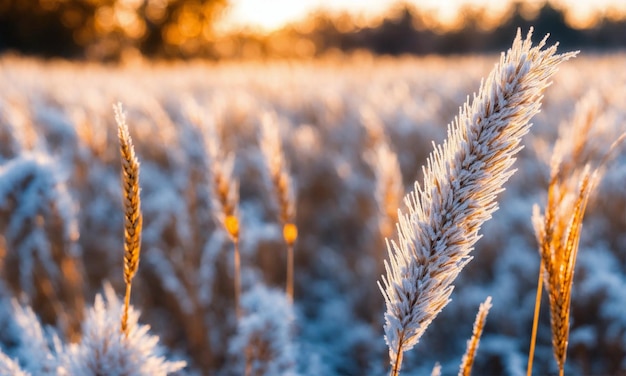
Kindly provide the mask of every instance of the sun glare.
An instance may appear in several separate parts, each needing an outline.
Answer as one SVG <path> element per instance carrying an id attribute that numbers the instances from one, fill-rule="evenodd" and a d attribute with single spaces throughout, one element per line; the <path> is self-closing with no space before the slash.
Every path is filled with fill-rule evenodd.
<path id="1" fill-rule="evenodd" d="M 259 32 L 270 32 L 280 28 L 291 22 L 295 22 L 304 19 L 310 12 L 321 9 L 331 11 L 348 11 L 352 14 L 364 17 L 375 18 L 399 2 L 394 0 L 232 0 L 232 4 L 220 26 L 224 30 L 229 30 L 246 28 Z M 487 7 L 492 15 L 502 15 L 512 0 L 407 0 L 403 3 L 412 4 L 428 12 L 442 24 L 451 26 L 459 22 L 459 10 L 465 6 L 472 5 Z M 595 17 L 603 13 L 611 14 L 618 13 L 622 14 L 626 13 L 626 3 L 622 0 L 551 0 L 552 3 L 567 10 L 568 20 L 575 27 L 591 26 Z M 523 2 L 535 4 L 541 4 L 544 0 L 532 0 Z"/>
<path id="2" fill-rule="evenodd" d="M 263 0 L 235 0 L 227 16 L 227 20 L 224 25 L 228 28 L 241 28 L 245 27 L 255 29 L 259 29 L 259 31 L 269 31 L 277 29 L 289 22 L 299 19 L 305 16 L 309 10 L 305 5 L 298 1 L 286 0 L 273 0 L 270 2 Z"/>
<path id="3" fill-rule="evenodd" d="M 394 1 L 378 0 L 301 0 L 297 1 L 291 0 L 233 0 L 222 26 L 225 29 L 234 29 L 247 28 L 263 32 L 273 31 L 289 23 L 304 19 L 311 12 L 319 9 L 334 11 L 349 11 L 355 14 L 361 14 L 367 16 L 373 16 L 382 12 L 392 5 Z"/>

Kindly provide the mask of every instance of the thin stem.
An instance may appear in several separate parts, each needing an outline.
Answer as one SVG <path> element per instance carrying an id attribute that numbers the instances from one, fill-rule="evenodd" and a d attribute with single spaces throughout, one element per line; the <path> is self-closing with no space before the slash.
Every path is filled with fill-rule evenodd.
<path id="1" fill-rule="evenodd" d="M 531 336 L 531 340 L 529 352 L 529 356 L 527 370 L 527 376 L 532 376 L 532 367 L 533 363 L 536 340 L 540 310 L 542 293 L 543 287 L 543 282 L 544 266 L 543 261 L 541 261 L 537 286 L 536 298 L 534 315 L 532 331 Z"/>
<path id="2" fill-rule="evenodd" d="M 294 247 L 292 243 L 287 245 L 287 262 L 286 293 L 290 303 L 293 303 L 294 297 L 294 283 L 293 279 L 294 267 Z"/>
<path id="3" fill-rule="evenodd" d="M 126 289 L 124 302 L 124 306 L 121 323 L 121 330 L 124 334 L 127 339 L 128 337 L 128 328 L 127 324 L 128 320 L 128 313 L 129 309 L 131 292 L 131 288 L 132 284 L 131 283 L 127 283 L 126 285 Z"/>
<path id="4" fill-rule="evenodd" d="M 241 293 L 240 278 L 240 259 L 239 244 L 238 240 L 233 240 L 234 246 L 234 288 L 235 308 L 237 320 L 241 318 L 240 297 Z"/>
<path id="5" fill-rule="evenodd" d="M 399 376 L 403 358 L 403 353 L 402 348 L 403 340 L 402 337 L 399 341 L 397 352 L 397 355 L 390 373 L 390 376 Z"/>

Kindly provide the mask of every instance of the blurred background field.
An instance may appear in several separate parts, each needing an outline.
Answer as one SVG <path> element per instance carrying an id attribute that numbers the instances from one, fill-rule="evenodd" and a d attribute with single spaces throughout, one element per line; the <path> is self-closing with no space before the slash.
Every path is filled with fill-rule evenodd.
<path id="1" fill-rule="evenodd" d="M 23 334 L 16 330 L 9 300 L 15 297 L 30 305 L 45 323 L 55 326 L 63 340 L 72 341 L 79 337 L 84 306 L 90 306 L 106 280 L 122 295 L 123 218 L 117 133 L 111 104 L 121 101 L 128 113 L 128 123 L 140 162 L 144 227 L 142 254 L 132 302 L 168 351 L 168 357 L 189 361 L 184 374 L 221 375 L 241 374 L 241 360 L 234 355 L 236 333 L 232 284 L 232 244 L 212 219 L 207 156 L 201 134 L 211 122 L 218 127 L 222 148 L 236 155 L 235 174 L 240 180 L 241 242 L 244 294 L 262 285 L 282 292 L 285 278 L 285 248 L 263 175 L 264 168 L 257 139 L 262 114 L 275 115 L 296 189 L 299 236 L 295 251 L 295 294 L 293 326 L 285 345 L 287 361 L 302 375 L 385 375 L 388 355 L 382 332 L 384 304 L 378 285 L 386 252 L 380 232 L 381 216 L 375 195 L 377 175 L 366 157 L 383 138 L 397 155 L 406 192 L 421 178 L 421 168 L 433 145 L 446 138 L 446 127 L 512 41 L 516 28 L 535 24 L 535 41 L 550 32 L 562 51 L 581 49 L 580 57 L 561 65 L 516 163 L 517 172 L 501 194 L 499 211 L 484 227 L 472 261 L 461 274 L 450 303 L 404 360 L 403 375 L 428 375 L 436 361 L 442 364 L 443 375 L 456 374 L 478 305 L 490 294 L 494 301 L 474 367 L 477 375 L 525 375 L 539 261 L 531 220 L 532 205 L 545 203 L 549 157 L 559 126 L 586 116 L 595 125 L 590 135 L 597 150 L 605 150 L 626 127 L 626 20 L 622 4 L 588 3 L 587 19 L 576 12 L 575 2 L 527 2 L 461 7 L 458 14 L 410 4 L 392 5 L 383 13 L 320 11 L 284 22 L 238 21 L 236 1 L 86 1 L 4 0 L 0 9 L 0 129 L 0 349 L 13 356 Z M 622 152 L 610 165 L 585 217 L 574 290 L 567 375 L 626 375 L 626 155 Z M 543 309 L 535 365 L 536 375 L 554 374 L 548 311 Z"/>
<path id="2" fill-rule="evenodd" d="M 313 375 L 382 374 L 387 355 L 382 335 L 383 300 L 376 286 L 385 249 L 379 235 L 374 173 L 363 157 L 375 145 L 372 129 L 385 134 L 399 158 L 405 189 L 410 189 L 435 141 L 443 141 L 449 123 L 468 93 L 473 93 L 497 56 L 405 58 L 397 59 L 357 56 L 352 60 L 322 60 L 299 63 L 203 63 L 106 68 L 98 65 L 5 58 L 0 63 L 0 108 L 3 254 L 2 291 L 5 300 L 14 295 L 31 303 L 46 323 L 61 323 L 66 336 L 76 335 L 82 305 L 89 304 L 106 279 L 122 292 L 122 211 L 116 134 L 111 104 L 122 100 L 128 112 L 128 121 L 140 160 L 144 221 L 143 252 L 132 303 L 142 311 L 142 318 L 171 350 L 190 359 L 192 368 L 211 374 L 228 371 L 227 347 L 234 330 L 231 244 L 211 220 L 205 151 L 189 110 L 191 102 L 202 108 L 203 119 L 220 125 L 223 148 L 236 154 L 235 175 L 240 179 L 243 282 L 244 292 L 259 284 L 283 289 L 285 251 L 263 179 L 257 137 L 261 113 L 275 112 L 297 189 L 297 223 L 301 232 L 296 248 L 295 330 L 292 339 L 301 372 Z M 494 303 L 477 359 L 477 374 L 520 374 L 525 366 L 539 258 L 530 220 L 532 204 L 544 202 L 548 174 L 547 159 L 559 125 L 574 118 L 576 102 L 591 95 L 597 109 L 595 143 L 602 150 L 624 129 L 626 90 L 623 53 L 599 56 L 583 54 L 559 71 L 516 165 L 518 171 L 501 197 L 500 210 L 485 226 L 472 261 L 457 284 L 452 301 L 405 360 L 406 374 L 423 374 L 440 360 L 446 375 L 458 366 L 477 306 L 489 294 Z M 625 246 L 626 167 L 622 156 L 610 168 L 586 216 L 574 294 L 570 365 L 572 374 L 617 374 L 625 370 L 626 343 Z M 542 317 L 536 366 L 540 374 L 552 372 L 548 316 Z M 66 281 L 66 260 L 73 260 L 75 284 Z M 14 339 L 3 329 L 3 347 L 8 352 Z M 49 293 L 40 279 L 52 284 L 55 293 Z"/>
<path id="3" fill-rule="evenodd" d="M 112 61 L 135 59 L 141 56 L 152 59 L 207 58 L 216 59 L 285 58 L 305 59 L 332 53 L 365 50 L 377 54 L 395 55 L 406 54 L 451 54 L 501 51 L 509 46 L 511 36 L 519 26 L 526 29 L 532 24 L 540 35 L 550 32 L 567 49 L 602 50 L 626 47 L 626 5 L 623 1 L 601 0 L 506 1 L 488 0 L 438 0 L 405 1 L 305 0 L 296 2 L 285 0 L 102 0 L 3 0 L 0 4 L 0 51 L 12 51 L 30 55 Z"/>

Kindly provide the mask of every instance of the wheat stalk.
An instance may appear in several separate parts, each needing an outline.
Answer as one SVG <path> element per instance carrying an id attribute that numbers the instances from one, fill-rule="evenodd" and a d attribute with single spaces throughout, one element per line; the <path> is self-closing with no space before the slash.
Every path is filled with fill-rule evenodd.
<path id="1" fill-rule="evenodd" d="M 559 368 L 560 375 L 564 375 L 564 366 L 566 359 L 569 335 L 570 319 L 571 294 L 583 218 L 589 198 L 601 177 L 600 169 L 607 160 L 611 151 L 625 138 L 624 134 L 614 142 L 600 165 L 592 170 L 588 163 L 582 170 L 578 170 L 564 178 L 559 169 L 560 159 L 557 154 L 551 170 L 551 179 L 548 191 L 548 197 L 544 215 L 540 214 L 539 206 L 535 205 L 533 212 L 533 222 L 537 236 L 542 265 L 540 269 L 543 273 L 544 286 L 548 294 L 549 299 L 553 350 L 555 359 Z"/>
<path id="2" fill-rule="evenodd" d="M 550 162 L 551 166 L 551 175 L 548 188 L 548 197 L 542 227 L 535 226 L 536 233 L 541 255 L 543 247 L 549 247 L 557 227 L 558 202 L 557 193 L 562 192 L 559 188 L 559 181 L 565 180 L 575 173 L 577 168 L 585 162 L 592 154 L 588 149 L 588 145 L 585 141 L 589 139 L 591 130 L 598 114 L 598 108 L 597 97 L 588 95 L 585 100 L 579 101 L 576 106 L 575 113 L 571 123 L 563 123 L 559 129 L 559 136 L 555 144 Z M 544 280 L 545 268 L 543 257 L 541 257 L 539 269 L 530 345 L 527 369 L 527 376 L 531 376 L 535 350 Z M 541 235 L 538 229 L 542 229 L 543 233 Z"/>
<path id="3" fill-rule="evenodd" d="M 239 247 L 240 233 L 240 224 L 238 211 L 239 195 L 239 182 L 234 177 L 233 171 L 235 158 L 233 153 L 225 154 L 220 147 L 219 138 L 212 122 L 206 130 L 204 139 L 209 159 L 211 179 L 210 189 L 212 198 L 212 209 L 215 219 L 219 223 L 229 236 L 233 243 L 234 253 L 234 291 L 235 309 L 237 317 L 241 317 L 240 301 L 241 291 L 241 264 Z"/>
<path id="4" fill-rule="evenodd" d="M 554 146 L 552 157 L 546 207 L 542 216 L 536 204 L 533 210 L 533 223 L 539 246 L 539 252 L 541 258 L 527 371 L 528 376 L 532 375 L 532 368 L 543 284 L 548 293 L 551 315 L 552 338 L 554 355 L 561 374 L 563 374 L 568 342 L 571 295 L 580 234 L 584 213 L 590 196 L 601 177 L 601 168 L 609 161 L 612 151 L 626 138 L 626 133 L 617 138 L 609 148 L 608 152 L 600 149 L 598 145 L 592 145 L 592 133 L 599 111 L 598 97 L 592 93 L 577 103 L 573 121 L 562 124 L 559 130 L 559 137 Z"/>
<path id="5" fill-rule="evenodd" d="M 470 104 L 464 105 L 455 121 L 448 129 L 448 139 L 431 153 L 424 169 L 424 181 L 422 186 L 416 183 L 414 191 L 405 198 L 406 210 L 399 215 L 398 230 L 398 242 L 388 242 L 389 262 L 385 262 L 386 274 L 379 285 L 386 301 L 385 326 L 385 338 L 389 348 L 391 375 L 399 375 L 402 362 L 402 354 L 414 346 L 431 322 L 447 304 L 453 288 L 452 283 L 471 258 L 469 254 L 479 237 L 478 230 L 497 208 L 496 195 L 503 190 L 502 186 L 514 172 L 510 168 L 514 161 L 514 155 L 521 149 L 520 142 L 522 136 L 529 130 L 531 117 L 539 111 L 543 92 L 560 63 L 572 57 L 577 53 L 556 55 L 557 44 L 542 50 L 546 43 L 546 37 L 534 48 L 531 41 L 532 29 L 523 41 L 519 29 L 512 47 L 500 59 Z"/>
<path id="6" fill-rule="evenodd" d="M 550 184 L 545 216 L 540 215 L 538 206 L 534 206 L 533 221 L 539 242 L 539 251 L 543 265 L 545 286 L 549 299 L 551 315 L 552 338 L 554 355 L 558 365 L 560 374 L 563 375 L 569 332 L 569 325 L 571 292 L 583 216 L 590 194 L 598 179 L 597 170 L 592 173 L 589 166 L 584 167 L 579 179 L 571 179 L 569 186 L 558 181 L 558 164 L 553 170 L 552 177 Z M 572 190 L 571 181 L 580 180 L 577 190 Z"/>
<path id="7" fill-rule="evenodd" d="M 265 113 L 261 120 L 261 132 L 259 144 L 267 166 L 269 171 L 270 178 L 275 200 L 278 205 L 280 222 L 283 227 L 283 237 L 287 247 L 287 260 L 286 293 L 290 302 L 293 302 L 294 290 L 293 271 L 294 273 L 294 245 L 298 235 L 297 225 L 295 223 L 295 199 L 293 181 L 290 175 L 285 157 L 283 151 L 279 128 L 275 116 Z"/>
<path id="8" fill-rule="evenodd" d="M 370 166 L 375 175 L 376 181 L 375 197 L 379 213 L 378 218 L 379 233 L 382 239 L 391 237 L 398 218 L 398 211 L 405 193 L 401 170 L 397 155 L 391 147 L 382 122 L 370 107 L 363 107 L 360 111 L 361 123 L 366 131 L 367 135 L 367 144 L 369 149 L 364 156 L 366 161 Z"/>
<path id="9" fill-rule="evenodd" d="M 475 356 L 484 327 L 487 316 L 492 305 L 490 295 L 484 302 L 480 304 L 478 312 L 474 323 L 472 337 L 468 342 L 468 346 L 466 352 L 463 357 L 458 375 L 461 376 L 470 376 Z"/>
<path id="10" fill-rule="evenodd" d="M 544 269 L 543 260 L 540 263 L 540 268 L 538 278 L 536 293 L 535 306 L 533 318 L 533 324 L 531 332 L 531 338 L 529 351 L 529 355 L 527 365 L 527 376 L 532 376 L 532 371 L 534 356 L 536 344 L 536 338 L 538 327 L 542 294 L 543 288 L 543 281 Z"/>
<path id="11" fill-rule="evenodd" d="M 370 153 L 366 155 L 366 159 L 373 168 L 376 178 L 376 199 L 379 211 L 379 231 L 383 239 L 393 236 L 393 224 L 397 222 L 398 216 L 398 208 L 401 204 L 404 193 L 404 187 L 400 167 L 396 153 L 390 147 L 387 141 L 382 136 Z"/>
<path id="12" fill-rule="evenodd" d="M 132 282 L 138 268 L 140 257 L 142 222 L 139 177 L 139 163 L 134 150 L 132 139 L 129 133 L 125 114 L 120 102 L 114 106 L 115 119 L 118 126 L 118 136 L 120 144 L 120 150 L 122 170 L 122 181 L 124 212 L 124 265 L 123 274 L 126 287 L 124 306 L 121 322 L 121 331 L 128 337 L 128 330 L 127 326 Z"/>

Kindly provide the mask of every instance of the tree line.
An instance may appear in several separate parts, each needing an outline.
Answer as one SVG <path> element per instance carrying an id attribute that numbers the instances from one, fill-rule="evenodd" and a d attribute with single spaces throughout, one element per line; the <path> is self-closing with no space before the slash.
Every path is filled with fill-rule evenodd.
<path id="1" fill-rule="evenodd" d="M 167 1 L 145 0 L 130 1 L 110 0 L 0 0 L 0 52 L 13 51 L 21 54 L 48 57 L 81 58 L 100 60 L 119 60 L 129 53 L 152 58 L 174 59 L 181 58 L 235 58 L 276 56 L 283 57 L 309 57 L 323 55 L 331 51 L 349 52 L 359 50 L 388 55 L 411 54 L 457 54 L 501 51 L 505 48 L 518 27 L 526 30 L 533 25 L 537 36 L 549 33 L 567 49 L 602 50 L 624 48 L 626 44 L 626 17 L 616 18 L 601 17 L 593 28 L 577 29 L 567 24 L 564 11 L 547 2 L 530 17 L 521 2 L 512 4 L 506 16 L 493 26 L 484 24 L 489 9 L 466 8 L 463 12 L 463 21 L 460 26 L 447 30 L 437 29 L 427 22 L 429 15 L 422 10 L 407 4 L 374 25 L 358 28 L 349 14 L 316 13 L 300 24 L 293 24 L 264 36 L 247 31 L 233 32 L 227 35 L 217 35 L 214 26 L 228 5 L 228 0 L 171 0 Z M 303 23 L 310 23 L 313 27 L 302 27 Z"/>

